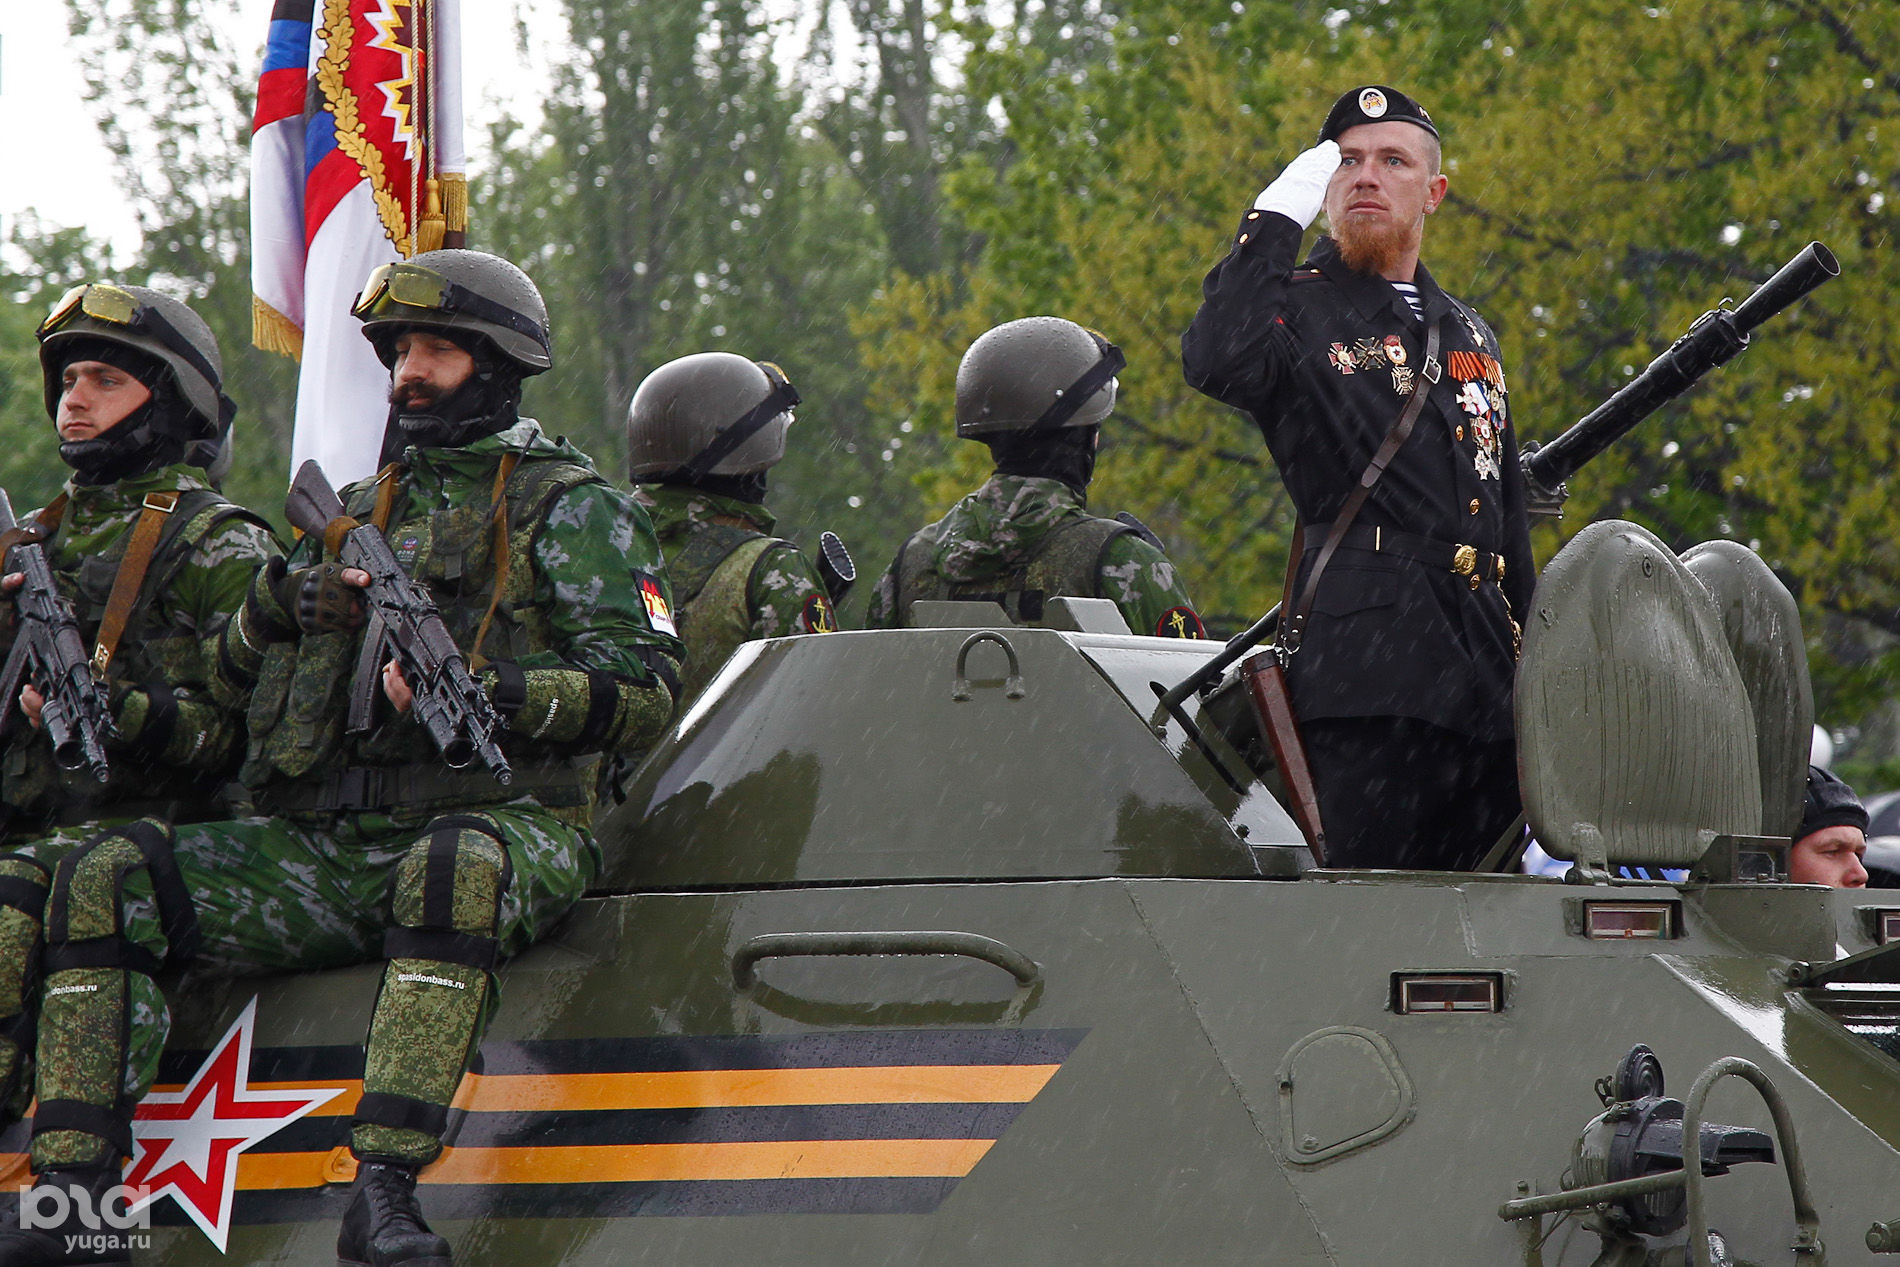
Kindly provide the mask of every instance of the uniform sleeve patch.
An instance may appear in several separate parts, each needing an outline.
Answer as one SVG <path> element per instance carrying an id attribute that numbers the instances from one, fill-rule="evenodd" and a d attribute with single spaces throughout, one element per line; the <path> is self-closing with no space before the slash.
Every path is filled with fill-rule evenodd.
<path id="1" fill-rule="evenodd" d="M 677 637 L 678 633 L 671 609 L 659 579 L 652 574 L 636 570 L 634 576 L 651 627 L 667 635 Z"/>
<path id="2" fill-rule="evenodd" d="M 1205 639 L 1207 635 L 1202 621 L 1194 610 L 1187 606 L 1176 606 L 1170 608 L 1160 616 L 1154 632 L 1156 636 L 1189 639 Z"/>
<path id="3" fill-rule="evenodd" d="M 814 594 L 807 598 L 801 613 L 801 623 L 804 633 L 827 633 L 837 631 L 838 626 L 833 608 L 828 598 L 821 594 Z"/>

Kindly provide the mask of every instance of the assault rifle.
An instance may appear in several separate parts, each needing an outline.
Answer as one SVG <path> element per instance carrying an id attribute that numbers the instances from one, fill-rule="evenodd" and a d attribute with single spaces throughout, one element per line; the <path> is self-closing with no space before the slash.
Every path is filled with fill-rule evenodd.
<path id="1" fill-rule="evenodd" d="M 428 593 L 405 573 L 379 528 L 347 516 L 339 498 L 315 461 L 306 461 L 297 473 L 286 501 L 286 516 L 293 525 L 318 540 L 345 567 L 361 569 L 371 577 L 363 595 L 368 609 L 368 626 L 350 710 L 349 728 L 354 734 L 368 729 L 377 668 L 393 654 L 414 694 L 413 711 L 450 767 L 461 769 L 478 756 L 500 784 L 510 783 L 514 774 L 495 737 L 504 723 L 481 684 L 475 679 Z"/>
<path id="2" fill-rule="evenodd" d="M 1748 345 L 1750 333 L 1764 321 L 1839 273 L 1839 264 L 1825 246 L 1814 241 L 1734 308 L 1719 306 L 1697 318 L 1688 331 L 1648 365 L 1641 374 L 1548 444 L 1526 443 L 1521 454 L 1529 513 L 1560 518 L 1566 491 L 1564 481 L 1669 400 L 1683 392 L 1709 370 L 1726 363 Z"/>
<path id="3" fill-rule="evenodd" d="M 60 595 L 39 538 L 30 531 L 6 552 L 0 575 L 22 572 L 25 581 L 15 596 L 17 616 L 15 641 L 0 674 L 0 739 L 9 738 L 26 719 L 18 700 L 24 682 L 30 682 L 45 700 L 39 724 L 49 738 L 58 764 L 69 771 L 85 766 L 99 783 L 106 783 L 110 769 L 103 741 L 116 736 L 105 685 L 95 674 L 70 601 Z M 0 488 L 0 533 L 11 533 L 17 525 L 8 495 Z"/>

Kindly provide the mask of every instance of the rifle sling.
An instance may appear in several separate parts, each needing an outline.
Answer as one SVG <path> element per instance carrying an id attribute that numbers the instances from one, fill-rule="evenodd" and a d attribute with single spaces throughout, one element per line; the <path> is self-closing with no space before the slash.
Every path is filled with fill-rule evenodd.
<path id="1" fill-rule="evenodd" d="M 520 461 L 520 452 L 511 451 L 503 455 L 496 474 L 490 513 L 494 526 L 494 577 L 490 600 L 470 648 L 469 655 L 471 669 L 479 670 L 487 660 L 481 650 L 508 579 L 510 563 L 508 517 L 506 511 L 506 484 Z"/>
<path id="2" fill-rule="evenodd" d="M 69 500 L 69 494 L 62 492 L 27 523 L 17 524 L 12 528 L 0 533 L 0 562 L 4 561 L 7 554 L 17 545 L 41 544 L 55 532 L 62 521 L 64 510 Z"/>
<path id="3" fill-rule="evenodd" d="M 173 512 L 180 498 L 176 490 L 147 494 L 117 572 L 99 628 L 91 663 L 92 672 L 96 680 L 104 680 L 139 593 L 166 521 Z"/>
<path id="4" fill-rule="evenodd" d="M 1410 435 L 1432 387 L 1443 375 L 1438 360 L 1441 337 L 1441 322 L 1433 322 L 1428 333 L 1423 364 L 1401 414 L 1360 477 L 1339 514 L 1334 519 L 1301 592 L 1297 606 L 1290 609 L 1290 619 L 1284 619 L 1279 643 L 1288 656 L 1298 649 L 1324 571 L 1384 471 Z M 1295 552 L 1289 562 L 1286 594 L 1291 594 L 1292 579 L 1300 558 L 1303 535 L 1296 525 Z"/>

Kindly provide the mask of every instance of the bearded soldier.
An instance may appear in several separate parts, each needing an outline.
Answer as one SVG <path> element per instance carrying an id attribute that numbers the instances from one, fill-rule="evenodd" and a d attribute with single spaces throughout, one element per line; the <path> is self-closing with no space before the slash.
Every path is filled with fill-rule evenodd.
<path id="1" fill-rule="evenodd" d="M 1045 600 L 1060 596 L 1113 599 L 1134 633 L 1189 638 L 1206 634 L 1157 538 L 1130 517 L 1102 518 L 1088 514 L 1086 505 L 1102 424 L 1113 409 L 1122 353 L 1102 336 L 1062 318 L 1042 316 L 1012 321 L 986 332 L 971 345 L 960 363 L 956 385 L 956 435 L 982 441 L 991 449 L 996 470 L 984 485 L 958 502 L 944 518 L 909 537 L 880 581 L 866 613 L 869 628 L 910 627 L 913 605 L 919 600 L 985 600 L 998 602 L 1015 621 L 1039 622 Z"/>
<path id="2" fill-rule="evenodd" d="M 166 1029 L 164 1002 L 149 974 L 181 935 L 196 936 L 202 962 L 229 968 L 314 969 L 387 958 L 370 1026 L 351 1143 L 357 1169 L 337 1248 L 341 1263 L 446 1267 L 450 1248 L 424 1221 L 414 1193 L 417 1170 L 439 1153 L 449 1105 L 495 1005 L 495 963 L 535 942 L 582 895 L 600 862 L 588 829 L 600 756 L 646 746 L 673 714 L 679 653 L 651 526 L 644 512 L 576 451 L 517 413 L 523 379 L 551 365 L 546 310 L 533 283 L 509 262 L 478 252 L 442 249 L 377 269 L 352 309 L 392 375 L 392 426 L 409 442 L 398 462 L 343 493 L 347 515 L 382 527 L 400 563 L 429 594 L 505 721 L 500 743 L 515 772 L 506 788 L 478 766 L 448 770 L 412 712 L 413 694 L 398 665 L 363 658 L 362 572 L 327 561 L 324 541 L 307 535 L 288 561 L 260 572 L 219 644 L 218 689 L 249 702 L 250 742 L 242 775 L 262 816 L 180 828 L 172 847 L 190 904 L 179 911 L 142 879 L 145 853 L 173 834 L 155 819 L 99 835 L 59 872 L 51 908 L 32 1159 L 38 1183 L 115 1183 L 136 1099 L 151 1083 Z M 349 726 L 353 692 L 369 688 L 377 706 L 365 730 Z M 0 1238 L 0 1263 L 22 1243 L 45 1246 L 42 1232 Z M 64 949 L 85 945 L 84 966 L 65 967 Z"/>
<path id="3" fill-rule="evenodd" d="M 1419 260 L 1425 223 L 1447 194 L 1437 127 L 1417 103 L 1388 86 L 1370 85 L 1344 93 L 1327 116 L 1316 146 L 1295 158 L 1245 214 L 1227 255 L 1206 277 L 1203 303 L 1181 344 L 1189 384 L 1250 414 L 1264 436 L 1303 525 L 1303 552 L 1293 561 L 1279 649 L 1313 773 L 1330 864 L 1458 869 L 1474 865 L 1519 813 L 1511 701 L 1518 636 L 1534 584 L 1522 482 L 1497 337 L 1473 309 L 1445 293 Z M 1324 208 L 1331 231 L 1297 264 L 1302 233 Z"/>
<path id="4" fill-rule="evenodd" d="M 741 643 L 749 640 L 834 631 L 837 626 L 830 598 L 815 569 L 793 543 L 771 536 L 776 519 L 764 505 L 768 470 L 783 458 L 798 394 L 776 365 L 720 351 L 683 356 L 656 369 L 640 384 L 630 404 L 627 428 L 631 477 L 639 486 L 635 494 L 654 522 L 677 603 L 676 619 L 687 649 L 681 676 L 682 708 L 691 702 Z"/>
<path id="5" fill-rule="evenodd" d="M 37 971 L 44 899 L 54 866 L 85 837 L 63 830 L 97 819 L 129 820 L 150 812 L 184 823 L 227 816 L 220 790 L 235 774 L 242 747 L 242 721 L 211 698 L 212 658 L 218 636 L 257 569 L 279 552 L 265 522 L 218 494 L 211 474 L 225 451 L 233 407 L 222 391 L 220 351 L 211 330 L 185 303 L 143 287 L 94 282 L 68 291 L 38 329 L 45 404 L 59 435 L 59 455 L 74 472 L 60 495 L 8 535 L 22 542 L 40 541 L 62 598 L 68 600 L 111 702 L 113 730 L 106 738 L 107 778 L 60 768 L 39 720 L 45 700 L 30 681 L 5 705 L 16 721 L 0 742 L 0 835 L 13 850 L 0 856 L 0 1114 L 17 1118 L 31 1085 L 24 1072 L 34 1041 L 24 991 Z M 25 576 L 15 572 L 0 581 L 0 660 L 13 640 L 14 602 Z"/>

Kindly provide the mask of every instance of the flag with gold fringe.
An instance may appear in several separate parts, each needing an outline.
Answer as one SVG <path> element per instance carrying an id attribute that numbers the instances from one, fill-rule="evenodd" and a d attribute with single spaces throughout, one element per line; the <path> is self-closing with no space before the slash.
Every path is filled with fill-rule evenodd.
<path id="1" fill-rule="evenodd" d="M 467 209 L 461 106 L 459 0 L 276 0 L 260 73 L 251 155 L 254 342 L 301 361 L 291 470 L 314 457 L 336 485 L 373 473 L 386 420 L 388 377 L 348 311 L 358 289 L 374 266 L 445 245 L 461 245 Z"/>

